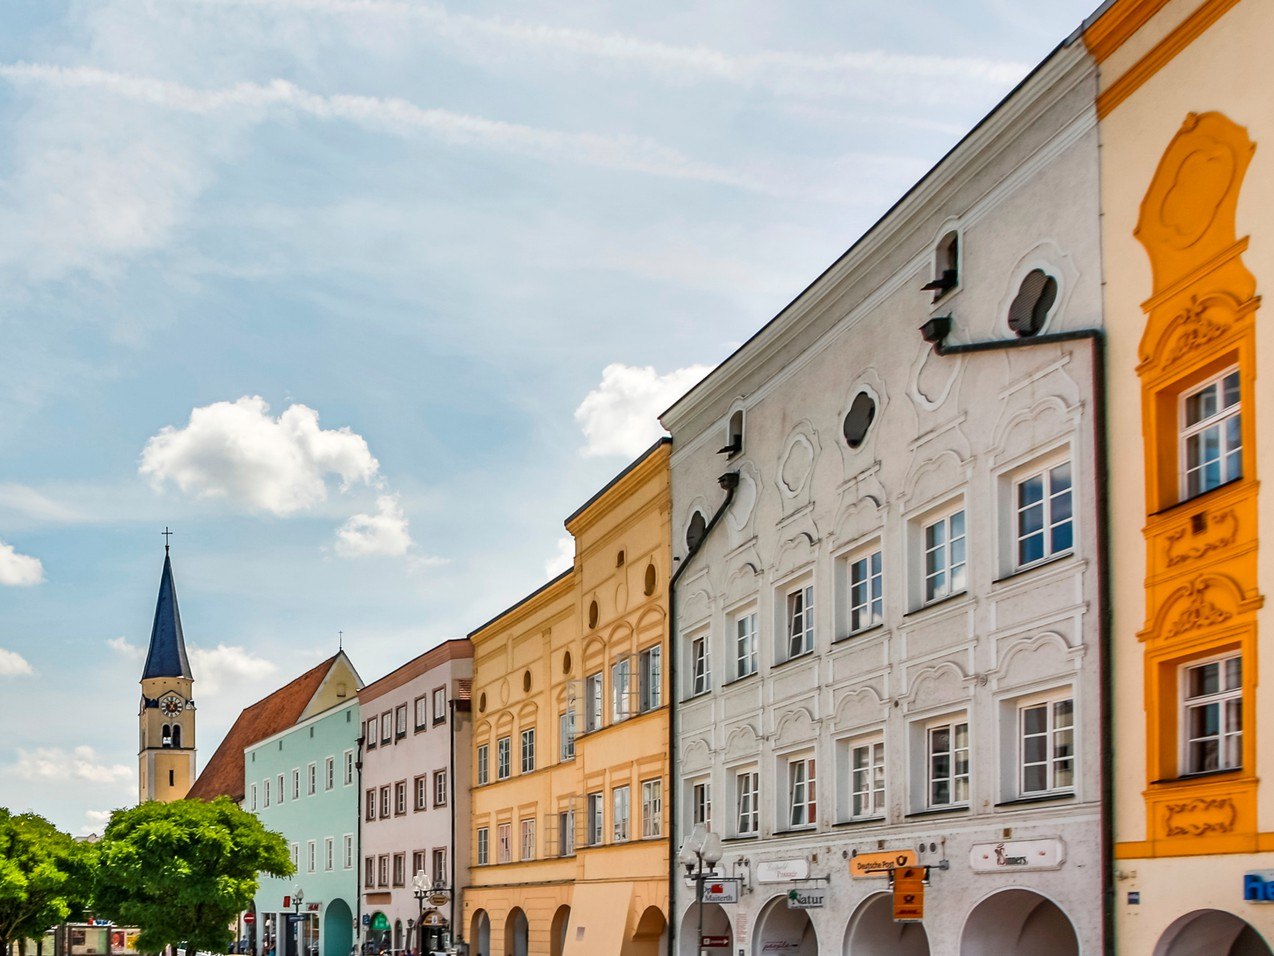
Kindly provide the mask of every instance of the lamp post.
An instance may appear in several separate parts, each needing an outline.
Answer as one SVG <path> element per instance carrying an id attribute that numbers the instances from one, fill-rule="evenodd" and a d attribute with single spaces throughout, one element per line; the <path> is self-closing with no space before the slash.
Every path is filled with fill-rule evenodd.
<path id="1" fill-rule="evenodd" d="M 704 906 L 702 901 L 705 876 L 722 858 L 722 846 L 719 834 L 711 831 L 703 824 L 696 824 L 690 834 L 683 842 L 678 854 L 678 860 L 686 869 L 687 878 L 695 879 L 696 893 L 695 899 L 698 910 L 698 940 L 696 947 L 701 956 L 706 956 L 703 944 L 703 930 Z"/>
<path id="2" fill-rule="evenodd" d="M 305 956 L 302 949 L 302 938 L 300 918 L 300 907 L 304 899 L 304 894 L 302 889 L 299 885 L 295 885 L 293 889 L 292 899 L 294 910 L 294 920 L 296 936 L 296 956 Z"/>
<path id="3" fill-rule="evenodd" d="M 418 948 L 421 952 L 417 956 L 423 955 L 423 943 L 424 925 L 423 921 L 424 911 L 424 901 L 429 892 L 429 881 L 424 870 L 418 870 L 412 879 L 413 893 L 418 902 L 418 913 L 417 926 Z"/>
<path id="4" fill-rule="evenodd" d="M 425 922 L 424 903 L 427 898 L 431 905 L 431 912 L 434 912 L 436 907 L 444 905 L 451 900 L 451 890 L 441 878 L 431 882 L 425 871 L 419 870 L 412 879 L 413 893 L 418 902 L 418 915 L 417 930 L 421 951 L 417 956 L 425 956 L 423 949 Z M 450 948 L 451 928 L 449 923 L 443 937 L 445 937 L 445 948 Z"/>

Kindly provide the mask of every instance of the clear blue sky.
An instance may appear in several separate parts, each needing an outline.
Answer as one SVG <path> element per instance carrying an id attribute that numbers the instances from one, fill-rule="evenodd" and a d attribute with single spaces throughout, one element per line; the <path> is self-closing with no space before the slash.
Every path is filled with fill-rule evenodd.
<path id="1" fill-rule="evenodd" d="M 653 416 L 797 294 L 1089 12 L 1095 0 L 835 0 L 776 4 L 743 0 L 586 4 L 533 0 L 440 5 L 425 0 L 5 0 L 0 18 L 0 538 L 0 805 L 40 811 L 74 832 L 99 830 L 105 812 L 135 799 L 137 682 L 162 565 L 162 528 L 172 526 L 177 587 L 196 674 L 201 766 L 240 708 L 336 649 L 338 630 L 365 681 L 491 617 L 559 567 L 563 519 L 658 434 Z"/>

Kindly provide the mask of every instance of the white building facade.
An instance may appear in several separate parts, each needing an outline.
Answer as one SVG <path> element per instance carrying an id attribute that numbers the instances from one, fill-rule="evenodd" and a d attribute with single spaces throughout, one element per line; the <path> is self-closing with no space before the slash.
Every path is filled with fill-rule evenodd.
<path id="1" fill-rule="evenodd" d="M 679 956 L 698 952 L 701 921 L 712 954 L 1000 955 L 1100 953 L 1105 872 L 1101 792 L 1102 606 L 1097 516 L 1101 449 L 1095 406 L 1101 347 L 1096 336 L 1063 335 L 1102 327 L 1094 68 L 1080 42 L 1065 43 L 828 271 L 662 418 L 673 437 L 674 618 L 674 779 L 677 783 L 673 849 L 700 824 L 724 839 L 718 875 L 739 880 L 739 903 L 695 905 L 693 886 L 678 867 L 672 922 Z M 889 862 L 930 868 L 921 921 L 894 921 Z M 971 343 L 997 343 L 984 351 L 959 352 Z"/>
<path id="2" fill-rule="evenodd" d="M 360 690 L 359 699 L 363 720 L 361 770 L 360 872 L 363 922 L 361 937 L 367 952 L 411 950 L 423 954 L 445 950 L 451 944 L 454 916 L 462 911 L 457 889 L 468 883 L 470 821 L 468 791 L 472 729 L 468 702 L 472 678 L 472 644 L 463 639 L 445 642 Z M 414 882 L 422 872 L 427 883 L 447 890 L 418 899 Z"/>

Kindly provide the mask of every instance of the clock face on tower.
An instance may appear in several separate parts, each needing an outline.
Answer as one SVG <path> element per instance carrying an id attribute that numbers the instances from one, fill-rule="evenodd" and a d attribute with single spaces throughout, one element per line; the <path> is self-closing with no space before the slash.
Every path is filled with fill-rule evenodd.
<path id="1" fill-rule="evenodd" d="M 185 709 L 185 702 L 180 696 L 170 693 L 160 698 L 158 703 L 162 714 L 166 717 L 172 718 L 178 716 Z"/>

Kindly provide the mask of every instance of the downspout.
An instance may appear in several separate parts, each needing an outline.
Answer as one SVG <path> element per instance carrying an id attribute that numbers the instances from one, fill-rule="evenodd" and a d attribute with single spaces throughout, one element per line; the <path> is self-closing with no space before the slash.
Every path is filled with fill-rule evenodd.
<path id="1" fill-rule="evenodd" d="M 363 884 L 366 870 L 361 851 L 361 839 L 365 813 L 362 783 L 363 755 L 365 726 L 360 705 L 359 711 L 360 725 L 360 734 L 356 741 L 354 769 L 354 777 L 356 789 L 356 818 L 358 822 L 355 834 L 355 872 L 357 892 L 355 896 L 354 919 L 354 938 L 357 951 L 361 952 L 366 943 L 365 935 L 362 930 L 362 907 L 365 888 Z"/>
<path id="2" fill-rule="evenodd" d="M 954 355 L 1074 341 L 1089 341 L 1092 370 L 1096 536 L 1098 617 L 1100 756 L 1100 854 L 1102 870 L 1102 952 L 1107 956 L 1115 956 L 1114 912 L 1116 897 L 1113 864 L 1114 834 L 1113 806 L 1114 770 L 1113 737 L 1112 611 L 1110 598 L 1108 444 L 1104 334 L 1099 329 L 1084 329 L 1011 340 L 972 343 L 948 346 L 944 344 L 950 325 L 949 316 L 929 321 L 922 329 L 922 334 L 940 356 Z"/>
<path id="3" fill-rule="evenodd" d="M 678 655 L 673 644 L 676 634 L 676 585 L 731 504 L 739 482 L 738 471 L 725 472 L 718 480 L 727 495 L 706 526 L 702 537 L 689 551 L 669 580 L 669 649 L 668 660 L 670 717 L 669 738 L 669 895 L 668 956 L 675 956 L 677 920 L 676 911 L 676 890 L 678 879 L 678 862 L 671 850 L 671 842 L 677 831 L 677 809 L 680 790 L 677 769 L 677 718 L 680 693 L 677 681 L 677 665 Z"/>

